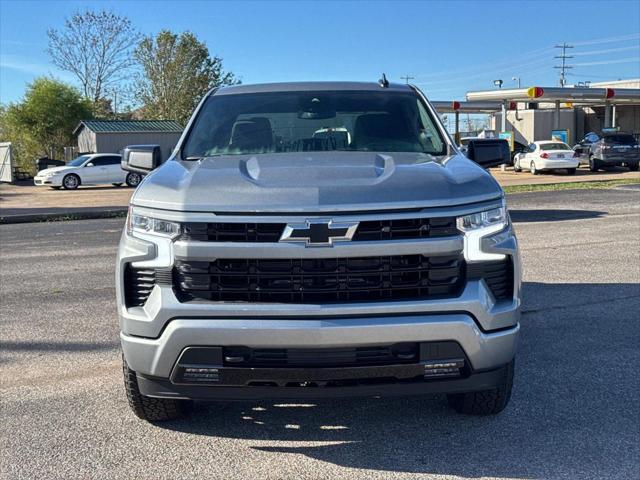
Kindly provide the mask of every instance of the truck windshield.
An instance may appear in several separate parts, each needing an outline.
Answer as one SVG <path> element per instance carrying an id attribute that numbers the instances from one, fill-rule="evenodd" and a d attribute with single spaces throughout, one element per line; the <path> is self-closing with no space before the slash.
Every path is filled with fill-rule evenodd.
<path id="1" fill-rule="evenodd" d="M 290 92 L 214 95 L 206 100 L 196 119 L 183 149 L 183 158 L 219 155 L 330 151 L 420 152 L 442 156 L 446 151 L 446 145 L 433 119 L 417 95 L 409 92 L 368 92 L 320 91 L 316 92 Z"/>

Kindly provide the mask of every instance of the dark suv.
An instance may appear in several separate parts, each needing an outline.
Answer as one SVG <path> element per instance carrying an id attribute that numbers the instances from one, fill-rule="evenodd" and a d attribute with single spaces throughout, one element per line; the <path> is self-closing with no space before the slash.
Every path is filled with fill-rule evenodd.
<path id="1" fill-rule="evenodd" d="M 593 172 L 605 167 L 618 166 L 626 166 L 632 171 L 638 171 L 640 160 L 640 146 L 634 136 L 626 133 L 606 133 L 599 140 L 591 144 L 589 151 L 589 168 Z"/>

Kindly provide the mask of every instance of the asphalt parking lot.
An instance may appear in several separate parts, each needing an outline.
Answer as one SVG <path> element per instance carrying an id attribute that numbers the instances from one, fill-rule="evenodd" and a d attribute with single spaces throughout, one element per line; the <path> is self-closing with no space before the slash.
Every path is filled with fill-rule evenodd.
<path id="1" fill-rule="evenodd" d="M 123 219 L 93 220 L 0 226 L 0 391 L 0 421 L 2 425 L 1 478 L 152 478 L 386 478 L 637 478 L 640 467 L 640 349 L 640 189 L 629 188 L 517 194 L 509 196 L 509 204 L 522 247 L 524 266 L 524 312 L 512 402 L 502 414 L 492 417 L 459 416 L 447 408 L 443 397 L 327 401 L 319 404 L 275 404 L 268 402 L 198 405 L 190 419 L 156 426 L 140 421 L 128 409 L 122 386 L 113 276 L 115 253 Z"/>

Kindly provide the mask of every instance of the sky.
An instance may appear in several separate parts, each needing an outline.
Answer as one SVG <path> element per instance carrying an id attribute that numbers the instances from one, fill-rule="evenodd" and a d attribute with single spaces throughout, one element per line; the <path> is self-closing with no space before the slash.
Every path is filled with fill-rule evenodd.
<path id="1" fill-rule="evenodd" d="M 561 53 L 554 45 L 564 42 L 574 46 L 570 51 L 568 83 L 640 78 L 640 0 L 606 1 L 461 1 L 369 1 L 263 2 L 165 1 L 26 1 L 0 0 L 0 104 L 21 100 L 28 83 L 38 76 L 49 75 L 77 85 L 73 76 L 54 67 L 47 56 L 47 28 L 62 28 L 66 17 L 85 9 L 106 9 L 129 17 L 143 34 L 152 35 L 165 28 L 178 32 L 190 30 L 206 43 L 211 54 L 223 58 L 224 67 L 246 83 L 313 80 L 354 80 L 377 81 L 383 71 L 391 81 L 405 82 L 401 77 L 407 75 L 433 100 L 462 100 L 466 91 L 492 89 L 494 79 L 503 79 L 503 88 L 516 87 L 518 76 L 522 86 L 558 85 L 558 59 L 552 58 Z"/>

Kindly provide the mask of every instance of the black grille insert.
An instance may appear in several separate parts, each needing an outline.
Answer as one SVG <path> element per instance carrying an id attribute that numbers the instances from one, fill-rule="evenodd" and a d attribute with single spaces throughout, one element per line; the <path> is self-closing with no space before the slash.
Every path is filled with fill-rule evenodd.
<path id="1" fill-rule="evenodd" d="M 358 347 L 328 348 L 267 348 L 223 347 L 224 366 L 261 368 L 278 367 L 313 367 L 391 365 L 410 363 L 417 363 L 420 359 L 420 349 L 418 343 L 400 343 L 391 345 Z"/>
<path id="2" fill-rule="evenodd" d="M 124 275 L 124 289 L 125 303 L 127 307 L 143 306 L 150 294 L 156 282 L 156 271 L 153 269 L 135 268 L 126 264 Z"/>
<path id="3" fill-rule="evenodd" d="M 445 298 L 458 296 L 464 285 L 464 262 L 461 256 L 438 256 L 406 255 L 404 256 L 358 257 L 322 259 L 220 259 L 211 262 L 191 261 L 177 261 L 174 270 L 174 285 L 181 300 L 201 299 L 221 301 L 300 303 L 337 303 L 413 299 Z"/>
<path id="4" fill-rule="evenodd" d="M 185 223 L 183 227 L 182 239 L 189 240 L 220 242 L 278 242 L 282 234 L 285 224 L 277 223 Z"/>
<path id="5" fill-rule="evenodd" d="M 467 264 L 467 275 L 469 279 L 484 279 L 488 287 L 497 300 L 504 300 L 513 298 L 514 281 L 513 264 L 511 257 L 507 257 L 505 260 L 481 262 Z"/>
<path id="6" fill-rule="evenodd" d="M 374 241 L 428 238 L 450 236 L 458 234 L 455 217 L 438 217 L 436 218 L 417 218 L 371 221 L 361 221 L 352 241 Z M 286 223 L 200 223 L 192 222 L 183 224 L 183 232 L 180 239 L 187 240 L 217 242 L 278 242 L 285 228 Z"/>
<path id="7" fill-rule="evenodd" d="M 457 234 L 456 223 L 455 217 L 445 217 L 441 218 L 429 218 L 401 219 L 374 221 L 366 221 L 360 222 L 353 241 L 371 241 L 428 238 L 449 236 Z"/>

